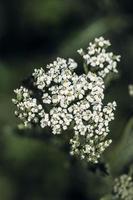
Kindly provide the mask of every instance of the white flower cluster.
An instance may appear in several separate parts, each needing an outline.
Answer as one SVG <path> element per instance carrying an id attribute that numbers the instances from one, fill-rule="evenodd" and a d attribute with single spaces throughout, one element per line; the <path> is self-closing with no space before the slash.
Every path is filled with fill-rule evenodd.
<path id="1" fill-rule="evenodd" d="M 133 96 L 133 85 L 130 84 L 128 87 L 129 91 L 129 95 L 132 96 Z"/>
<path id="2" fill-rule="evenodd" d="M 76 121 L 75 120 L 76 126 L 73 128 L 75 129 L 75 133 L 74 137 L 70 140 L 70 142 L 72 146 L 71 154 L 73 155 L 75 154 L 79 155 L 82 159 L 86 159 L 88 162 L 92 162 L 97 163 L 97 161 L 100 156 L 104 151 L 110 144 L 112 142 L 109 138 L 109 140 L 105 139 L 109 132 L 109 122 L 114 119 L 114 115 L 113 111 L 115 110 L 116 104 L 115 102 L 112 103 L 108 103 L 107 106 L 103 106 L 102 104 L 98 105 L 98 104 L 91 105 L 92 107 L 92 111 L 90 107 L 88 110 L 88 108 L 83 111 L 80 108 L 80 106 L 82 107 L 82 104 L 80 105 L 78 110 L 80 111 L 76 113 L 75 117 Z M 83 122 L 88 122 L 86 123 Z"/>
<path id="3" fill-rule="evenodd" d="M 21 85 L 20 89 L 18 89 L 14 90 L 15 93 L 17 98 L 16 99 L 12 99 L 13 103 L 17 106 L 17 110 L 15 111 L 15 115 L 23 121 L 25 126 L 27 126 L 31 124 L 32 123 L 38 123 L 39 120 L 40 110 L 42 113 L 43 109 L 41 104 L 37 104 L 37 100 L 36 98 L 32 98 L 29 90 L 25 88 L 22 86 Z"/>
<path id="4" fill-rule="evenodd" d="M 107 77 L 105 76 L 111 72 L 115 72 L 116 73 L 118 72 L 117 67 L 117 62 L 121 61 L 120 60 L 120 56 L 118 54 L 117 56 L 115 55 L 111 52 L 107 52 L 107 50 L 106 49 L 111 45 L 109 41 L 110 40 L 106 40 L 102 37 L 98 38 L 95 38 L 94 43 L 90 42 L 86 52 L 85 53 L 83 49 L 79 49 L 78 52 L 83 58 L 87 66 L 91 68 L 93 70 L 97 70 L 98 75 L 102 77 L 102 78 Z"/>
<path id="5" fill-rule="evenodd" d="M 103 104 L 104 96 L 104 90 L 105 88 L 103 78 L 95 73 L 89 72 L 85 74 L 80 75 L 76 74 L 74 70 L 77 68 L 77 63 L 72 59 L 66 60 L 62 58 L 57 58 L 57 60 L 50 64 L 46 66 L 45 71 L 43 68 L 39 69 L 35 69 L 32 75 L 33 79 L 33 87 L 36 89 L 32 91 L 21 86 L 20 89 L 15 90 L 16 95 L 16 99 L 13 100 L 17 107 L 17 111 L 14 113 L 23 121 L 25 126 L 34 124 L 38 124 L 41 128 L 50 127 L 53 134 L 60 134 L 67 131 L 73 133 L 73 134 L 70 138 L 71 151 L 69 152 L 73 155 L 78 155 L 82 159 L 86 159 L 87 161 L 96 163 L 98 159 L 103 152 L 109 145 L 111 143 L 111 139 L 105 139 L 109 132 L 109 122 L 114 119 L 114 111 L 116 107 L 116 103 L 115 102 L 105 105 Z M 36 90 L 41 94 L 38 98 L 36 93 L 34 94 Z"/>
<path id="6" fill-rule="evenodd" d="M 122 175 L 118 178 L 115 179 L 115 183 L 113 193 L 114 191 L 114 199 L 127 200 L 133 200 L 133 181 L 131 176 L 127 175 L 123 174 L 125 175 Z"/>

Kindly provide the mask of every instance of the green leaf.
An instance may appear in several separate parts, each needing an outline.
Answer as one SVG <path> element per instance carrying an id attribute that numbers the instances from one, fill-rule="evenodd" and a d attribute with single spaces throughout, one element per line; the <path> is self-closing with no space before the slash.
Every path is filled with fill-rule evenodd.
<path id="1" fill-rule="evenodd" d="M 84 30 L 79 33 L 74 33 L 68 41 L 65 41 L 59 50 L 59 54 L 65 56 L 73 55 L 74 54 L 76 50 L 80 49 L 81 47 L 85 47 L 88 43 L 89 41 L 94 39 L 96 37 L 106 34 L 119 28 L 119 29 L 123 29 L 128 26 L 126 19 L 120 16 L 114 16 L 112 17 L 102 18 L 95 21 L 88 25 Z"/>
<path id="2" fill-rule="evenodd" d="M 121 136 L 120 141 L 115 145 L 110 153 L 109 157 L 111 169 L 113 173 L 113 174 L 117 174 L 121 172 L 123 168 L 127 164 L 132 160 L 133 156 L 133 135 L 132 137 L 133 131 L 133 118 L 131 118 L 128 122 L 126 127 L 122 133 Z"/>
<path id="3" fill-rule="evenodd" d="M 100 199 L 101 200 L 112 200 L 112 196 L 113 195 L 109 194 L 105 196 Z"/>

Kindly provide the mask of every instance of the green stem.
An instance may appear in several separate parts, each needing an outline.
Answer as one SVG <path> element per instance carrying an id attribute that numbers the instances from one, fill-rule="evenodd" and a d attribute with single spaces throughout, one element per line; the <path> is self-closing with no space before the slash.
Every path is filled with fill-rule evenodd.
<path id="1" fill-rule="evenodd" d="M 88 71 L 88 67 L 86 63 L 83 63 L 83 69 L 84 67 L 85 74 L 87 74 L 89 70 Z"/>

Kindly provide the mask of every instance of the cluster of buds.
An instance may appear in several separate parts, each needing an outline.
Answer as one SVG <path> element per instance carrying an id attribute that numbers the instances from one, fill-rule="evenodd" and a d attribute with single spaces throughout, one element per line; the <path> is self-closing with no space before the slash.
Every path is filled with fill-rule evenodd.
<path id="1" fill-rule="evenodd" d="M 115 179 L 115 183 L 113 191 L 114 195 L 114 199 L 127 200 L 133 200 L 133 181 L 131 176 L 125 174 L 123 175 L 122 175 L 118 178 Z"/>
<path id="2" fill-rule="evenodd" d="M 86 53 L 83 49 L 79 49 L 78 52 L 83 58 L 87 67 L 92 69 L 93 71 L 97 71 L 97 74 L 103 78 L 104 78 L 111 72 L 117 73 L 118 72 L 117 68 L 117 64 L 120 60 L 120 56 L 119 55 L 115 55 L 111 52 L 109 52 L 108 53 L 107 48 L 111 45 L 109 40 L 106 40 L 102 37 L 98 38 L 95 38 L 94 43 L 90 42 Z"/>
<path id="3" fill-rule="evenodd" d="M 57 58 L 57 60 L 50 64 L 46 66 L 46 68 L 35 69 L 33 73 L 32 72 L 33 86 L 34 90 L 29 89 L 22 86 L 21 85 L 20 89 L 15 90 L 16 97 L 12 102 L 17 106 L 17 110 L 15 113 L 23 122 L 25 126 L 39 125 L 41 128 L 50 127 L 52 134 L 67 134 L 68 128 L 74 134 L 70 137 L 71 155 L 76 155 L 83 159 L 87 160 L 89 162 L 97 163 L 99 158 L 104 151 L 110 144 L 111 140 L 106 138 L 109 132 L 109 124 L 114 118 L 114 111 L 116 107 L 116 103 L 115 102 L 104 104 L 104 92 L 105 88 L 104 81 L 100 73 L 101 72 L 95 73 L 90 71 L 86 74 L 78 75 L 75 71 L 78 65 L 73 59 L 66 60 L 62 58 Z M 95 45 L 90 42 L 90 48 L 94 48 L 94 53 L 89 55 L 97 54 L 99 61 L 101 54 L 105 53 L 111 66 L 111 58 L 113 63 L 117 61 L 119 57 L 115 57 L 115 61 L 112 53 L 108 54 L 104 51 L 105 47 L 109 45 L 109 42 L 101 39 L 95 39 Z M 103 68 L 104 64 L 102 56 L 101 61 L 100 67 Z M 92 62 L 87 61 L 88 65 Z M 40 94 L 37 97 L 37 91 Z M 116 64 L 112 64 L 112 66 L 116 66 Z M 84 53 L 84 58 L 86 57 Z M 115 72 L 118 70 L 114 70 Z"/>

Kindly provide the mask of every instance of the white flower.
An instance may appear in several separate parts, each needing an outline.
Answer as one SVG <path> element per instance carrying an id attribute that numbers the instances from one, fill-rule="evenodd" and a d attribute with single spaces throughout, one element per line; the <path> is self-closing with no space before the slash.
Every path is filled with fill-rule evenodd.
<path id="1" fill-rule="evenodd" d="M 33 123 L 37 123 L 39 122 L 39 118 L 38 117 L 40 112 L 43 108 L 42 109 L 42 105 L 37 103 L 37 99 L 33 98 L 31 98 L 30 93 L 30 91 L 22 86 L 21 85 L 20 89 L 16 89 L 14 92 L 16 93 L 17 97 L 17 98 L 12 100 L 14 104 L 16 104 L 18 111 L 15 111 L 15 113 L 18 117 L 19 118 L 23 121 L 25 126 L 29 126 L 28 125 Z"/>
<path id="2" fill-rule="evenodd" d="M 114 195 L 114 199 L 127 200 L 133 200 L 133 181 L 131 176 L 125 174 L 123 175 L 122 175 L 118 178 L 115 179 L 113 191 Z"/>
<path id="3" fill-rule="evenodd" d="M 49 114 L 44 112 L 43 115 L 42 119 L 40 121 L 40 126 L 43 128 L 47 127 L 45 126 L 50 126 Z"/>
<path id="4" fill-rule="evenodd" d="M 85 61 L 87 65 L 88 66 L 96 70 L 98 74 L 99 75 L 104 78 L 108 74 L 111 72 L 117 73 L 118 72 L 117 67 L 117 62 L 121 61 L 120 60 L 120 56 L 116 55 L 118 56 L 115 55 L 111 52 L 107 52 L 107 50 L 106 49 L 111 45 L 109 41 L 110 40 L 106 40 L 102 37 L 98 38 L 96 38 L 93 43 L 91 41 L 89 44 L 86 54 L 82 49 L 78 50 L 78 53 L 82 56 Z"/>
<path id="5" fill-rule="evenodd" d="M 42 97 L 42 100 L 44 104 L 50 104 L 51 102 L 51 98 L 48 93 L 44 93 Z"/>
<path id="6" fill-rule="evenodd" d="M 84 55 L 84 52 L 82 48 L 76 51 L 81 55 Z"/>
<path id="7" fill-rule="evenodd" d="M 35 124 L 39 125 L 41 128 L 50 127 L 53 134 L 60 134 L 64 133 L 67 134 L 67 130 L 70 129 L 73 136 L 70 137 L 70 141 L 71 149 L 70 154 L 79 156 L 82 159 L 86 159 L 87 161 L 96 163 L 103 152 L 111 144 L 111 140 L 106 138 L 109 132 L 109 122 L 114 119 L 114 111 L 116 107 L 116 102 L 110 103 L 110 102 L 106 105 L 103 104 L 105 86 L 104 81 L 100 73 L 106 74 L 113 69 L 115 71 L 116 67 L 115 63 L 118 58 L 112 61 L 113 54 L 105 52 L 105 47 L 109 47 L 110 43 L 102 38 L 96 39 L 94 43 L 90 43 L 87 54 L 85 54 L 81 48 L 79 52 L 90 66 L 94 67 L 98 66 L 103 70 L 93 74 L 90 70 L 87 74 L 77 75 L 74 70 L 77 68 L 77 64 L 74 60 L 70 58 L 66 60 L 62 58 L 58 58 L 52 63 L 46 66 L 45 71 L 43 68 L 35 69 L 32 75 L 33 81 L 33 92 L 21 86 L 20 89 L 15 90 L 16 97 L 13 101 L 17 108 L 15 112 L 18 117 L 22 120 L 25 126 Z M 104 62 L 108 63 L 107 67 L 104 68 Z"/>

